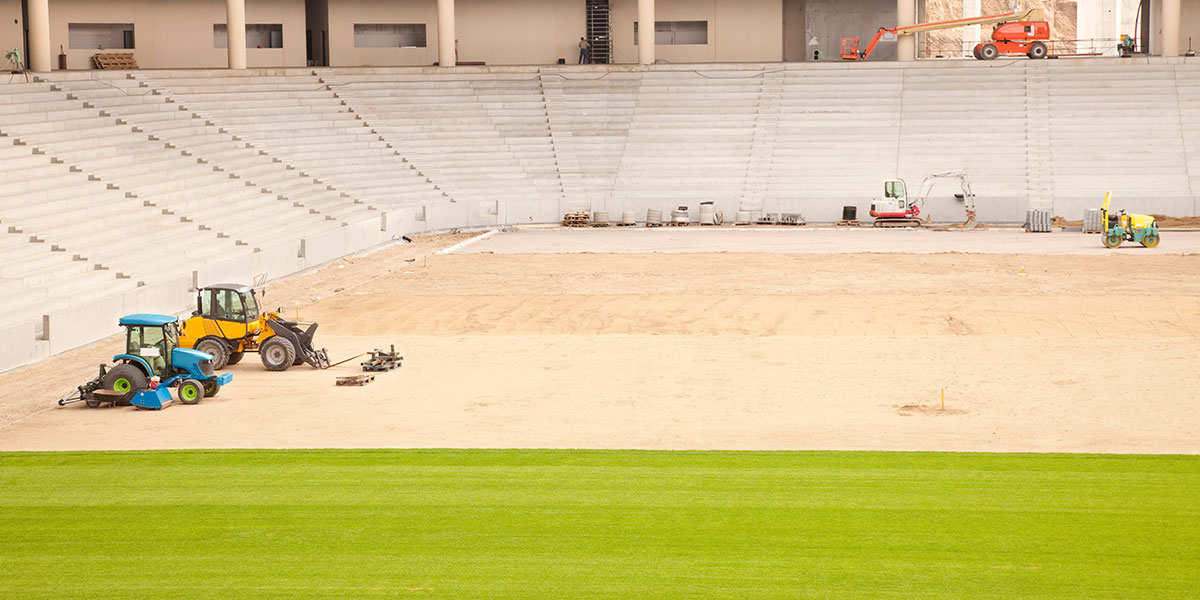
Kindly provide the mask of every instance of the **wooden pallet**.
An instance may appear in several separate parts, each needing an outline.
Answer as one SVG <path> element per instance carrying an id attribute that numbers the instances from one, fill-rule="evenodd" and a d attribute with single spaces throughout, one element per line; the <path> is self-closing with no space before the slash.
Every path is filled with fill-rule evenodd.
<path id="1" fill-rule="evenodd" d="M 690 225 L 690 221 L 678 222 L 673 220 L 665 222 L 666 225 L 673 227 L 684 227 Z"/>
<path id="2" fill-rule="evenodd" d="M 632 227 L 638 225 L 635 223 L 631 223 L 617 222 L 619 223 L 615 223 L 612 225 L 619 227 Z"/>
<path id="3" fill-rule="evenodd" d="M 97 53 L 92 56 L 93 61 L 97 69 L 104 70 L 123 70 L 138 69 L 139 67 L 134 57 L 133 53 Z"/>
<path id="4" fill-rule="evenodd" d="M 375 377 L 374 375 L 355 375 L 353 376 L 344 376 L 336 378 L 336 386 L 363 386 L 373 381 Z"/>
<path id="5" fill-rule="evenodd" d="M 856 219 L 854 220 L 838 220 L 836 223 L 837 226 L 841 226 L 856 227 L 861 226 L 861 220 Z"/>
<path id="6" fill-rule="evenodd" d="M 586 213 L 566 213 L 563 218 L 562 225 L 566 227 L 588 227 L 591 221 L 590 216 Z"/>
<path id="7" fill-rule="evenodd" d="M 662 227 L 664 223 L 660 222 L 658 223 L 647 222 L 646 224 L 645 222 L 645 227 L 650 228 Z"/>
<path id="8" fill-rule="evenodd" d="M 593 227 L 609 227 L 613 225 L 612 223 L 608 222 L 594 222 L 590 225 Z"/>

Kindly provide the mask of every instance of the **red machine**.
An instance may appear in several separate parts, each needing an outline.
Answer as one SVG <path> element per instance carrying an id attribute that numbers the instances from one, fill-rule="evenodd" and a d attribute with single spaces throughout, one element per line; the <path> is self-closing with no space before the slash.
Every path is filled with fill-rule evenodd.
<path id="1" fill-rule="evenodd" d="M 972 51 L 976 59 L 989 60 L 1002 55 L 1024 54 L 1033 59 L 1045 58 L 1049 50 L 1044 41 L 1050 38 L 1049 23 L 1044 20 L 1040 8 L 1001 14 L 889 28 L 881 27 L 864 50 L 859 50 L 859 37 L 843 38 L 841 44 L 841 59 L 846 60 L 866 60 L 885 36 L 893 37 L 977 25 L 998 24 L 992 32 L 992 42 L 979 43 Z"/>
<path id="2" fill-rule="evenodd" d="M 990 60 L 1002 55 L 1024 54 L 1031 59 L 1043 59 L 1048 55 L 1048 47 L 1044 42 L 1050 39 L 1050 27 L 1047 21 L 1017 21 L 1002 23 L 996 26 L 992 33 L 992 43 L 981 43 L 975 46 L 972 53 L 976 59 Z"/>

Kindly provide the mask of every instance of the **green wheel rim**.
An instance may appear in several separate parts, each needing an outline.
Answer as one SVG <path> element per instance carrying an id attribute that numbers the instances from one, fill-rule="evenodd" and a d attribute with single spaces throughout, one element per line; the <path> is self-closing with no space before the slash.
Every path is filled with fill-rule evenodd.
<path id="1" fill-rule="evenodd" d="M 117 378 L 113 383 L 113 390 L 117 392 L 124 393 L 128 393 L 132 388 L 132 383 L 126 378 Z"/>
<path id="2" fill-rule="evenodd" d="M 198 395 L 198 391 L 196 387 L 191 385 L 186 385 L 181 388 L 180 393 L 181 399 L 184 401 L 192 401 L 196 399 Z"/>

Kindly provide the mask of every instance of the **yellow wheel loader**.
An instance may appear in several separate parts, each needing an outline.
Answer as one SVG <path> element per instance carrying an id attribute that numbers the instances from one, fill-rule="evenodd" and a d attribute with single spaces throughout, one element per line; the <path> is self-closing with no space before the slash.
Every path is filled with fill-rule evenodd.
<path id="1" fill-rule="evenodd" d="M 213 368 L 218 369 L 239 363 L 246 352 L 258 352 L 264 366 L 270 371 L 282 371 L 305 362 L 318 369 L 328 368 L 330 364 L 325 349 L 313 349 L 312 341 L 318 324 L 284 320 L 278 311 L 260 311 L 255 292 L 251 287 L 237 284 L 217 284 L 198 289 L 196 310 L 184 323 L 179 343 L 181 347 L 196 349 L 213 355 Z"/>

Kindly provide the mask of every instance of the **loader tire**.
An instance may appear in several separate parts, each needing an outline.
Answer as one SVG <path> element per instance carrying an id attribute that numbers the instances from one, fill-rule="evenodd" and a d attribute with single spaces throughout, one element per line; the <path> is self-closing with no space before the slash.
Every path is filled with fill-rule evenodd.
<path id="1" fill-rule="evenodd" d="M 192 379 L 188 379 L 179 384 L 177 391 L 178 398 L 182 404 L 189 405 L 198 404 L 205 396 L 205 392 L 203 386 L 199 381 Z"/>
<path id="2" fill-rule="evenodd" d="M 1048 50 L 1046 44 L 1039 42 L 1034 42 L 1029 48 L 1027 52 L 1027 57 L 1034 60 L 1047 58 Z"/>
<path id="3" fill-rule="evenodd" d="M 230 352 L 225 366 L 232 366 L 238 364 L 242 359 L 245 353 L 241 351 L 237 351 L 233 352 Z"/>
<path id="4" fill-rule="evenodd" d="M 138 367 L 128 363 L 124 363 L 115 367 L 107 372 L 102 382 L 102 388 L 124 393 L 131 399 L 132 394 L 148 388 L 148 379 L 143 371 Z M 119 405 L 129 405 L 129 400 L 122 400 Z"/>
<path id="5" fill-rule="evenodd" d="M 275 336 L 264 343 L 260 350 L 260 355 L 263 365 L 270 371 L 282 371 L 286 370 L 292 366 L 296 359 L 296 351 L 291 342 L 285 339 Z"/>
<path id="6" fill-rule="evenodd" d="M 222 342 L 216 339 L 206 338 L 197 343 L 195 349 L 199 351 L 207 353 L 213 356 L 212 365 L 214 370 L 223 370 L 228 363 L 229 357 L 229 351 L 227 346 Z"/>
<path id="7" fill-rule="evenodd" d="M 998 48 L 993 44 L 984 44 L 980 50 L 980 58 L 984 60 L 994 60 L 999 54 Z"/>

